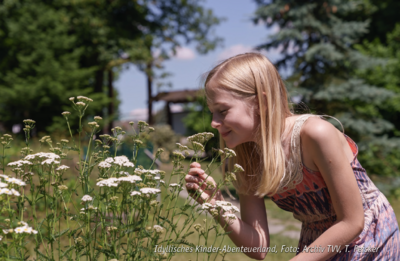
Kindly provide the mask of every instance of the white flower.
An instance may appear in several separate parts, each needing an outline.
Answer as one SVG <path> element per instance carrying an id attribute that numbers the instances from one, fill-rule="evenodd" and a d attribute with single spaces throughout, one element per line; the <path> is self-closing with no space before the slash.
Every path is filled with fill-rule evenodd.
<path id="1" fill-rule="evenodd" d="M 203 203 L 202 205 L 202 209 L 208 210 L 209 209 L 213 208 L 214 206 L 212 204 L 208 203 Z"/>
<path id="2" fill-rule="evenodd" d="M 35 159 L 36 155 L 34 154 L 30 155 L 28 155 L 23 159 L 27 160 L 31 160 Z"/>
<path id="3" fill-rule="evenodd" d="M 14 189 L 10 189 L 12 190 L 5 188 L 1 189 L 0 190 L 0 195 L 4 194 L 9 195 L 21 196 L 20 195 L 20 193 Z"/>
<path id="4" fill-rule="evenodd" d="M 236 154 L 234 150 L 227 148 L 224 149 L 224 150 L 226 158 L 228 158 L 236 156 Z"/>
<path id="5" fill-rule="evenodd" d="M 140 190 L 142 194 L 156 194 L 161 192 L 161 190 L 160 189 L 150 188 L 141 188 Z"/>
<path id="6" fill-rule="evenodd" d="M 113 163 L 114 161 L 114 159 L 110 157 L 109 157 L 104 161 L 108 163 Z"/>
<path id="7" fill-rule="evenodd" d="M 142 180 L 139 176 L 135 175 L 131 175 L 131 176 L 124 177 L 120 177 L 118 180 L 120 181 L 134 183 L 137 181 L 142 181 Z"/>
<path id="8" fill-rule="evenodd" d="M 172 183 L 168 186 L 173 187 L 180 187 L 180 185 L 176 183 Z"/>
<path id="9" fill-rule="evenodd" d="M 99 163 L 98 167 L 101 168 L 110 168 L 111 166 L 112 165 L 106 162 L 107 161 L 103 161 Z"/>
<path id="10" fill-rule="evenodd" d="M 134 165 L 134 164 L 130 162 L 126 162 L 122 164 L 122 166 L 127 167 L 132 167 L 133 169 Z"/>
<path id="11" fill-rule="evenodd" d="M 10 176 L 0 174 L 0 178 L 1 176 L 2 178 L 7 180 L 9 177 Z"/>
<path id="12" fill-rule="evenodd" d="M 238 164 L 234 164 L 234 172 L 239 172 L 237 171 L 244 172 L 244 168 Z"/>
<path id="13" fill-rule="evenodd" d="M 64 165 L 59 166 L 56 170 L 61 171 L 59 170 L 64 170 L 69 169 L 69 167 Z"/>
<path id="14" fill-rule="evenodd" d="M 54 153 L 49 153 L 39 152 L 41 153 L 34 154 L 36 158 L 37 157 L 41 158 L 56 159 L 60 159 L 60 156 Z"/>
<path id="15" fill-rule="evenodd" d="M 114 162 L 113 163 L 120 166 L 123 166 L 123 164 L 128 163 L 129 163 L 129 159 L 125 156 L 118 156 L 114 158 Z"/>
<path id="16" fill-rule="evenodd" d="M 0 241 L 1 241 L 3 237 L 1 235 L 0 237 Z"/>
<path id="17" fill-rule="evenodd" d="M 8 185 L 9 184 L 5 183 L 0 182 L 0 188 L 4 188 L 8 186 Z"/>
<path id="18" fill-rule="evenodd" d="M 15 228 L 14 231 L 16 233 L 20 233 L 35 234 L 39 233 L 37 231 L 32 229 L 32 227 L 29 227 L 27 223 L 23 221 L 19 222 L 24 225 L 23 226 Z M 4 233 L 4 230 L 3 231 Z"/>
<path id="19" fill-rule="evenodd" d="M 24 160 L 19 160 L 17 161 L 8 163 L 7 166 L 14 167 L 12 166 L 20 167 L 26 165 L 33 165 L 30 161 Z"/>
<path id="20" fill-rule="evenodd" d="M 15 184 L 21 186 L 25 186 L 26 184 L 25 182 L 19 179 L 15 178 L 8 178 L 5 180 L 9 183 Z"/>
<path id="21" fill-rule="evenodd" d="M 81 106 L 82 106 L 82 107 L 86 105 L 84 102 L 77 102 L 76 105 Z"/>
<path id="22" fill-rule="evenodd" d="M 93 199 L 92 197 L 88 195 L 84 195 L 81 200 L 85 202 L 90 201 L 94 200 Z"/>
<path id="23" fill-rule="evenodd" d="M 105 186 L 110 187 L 118 187 L 118 178 L 110 178 L 108 179 L 102 180 L 96 183 L 96 185 L 101 187 Z"/>
<path id="24" fill-rule="evenodd" d="M 158 233 L 162 233 L 164 230 L 164 228 L 163 227 L 158 225 L 154 225 L 153 227 L 156 232 Z"/>
<path id="25" fill-rule="evenodd" d="M 83 100 L 88 102 L 92 102 L 94 101 L 90 98 L 83 96 L 77 96 L 78 101 L 79 100 Z"/>
<path id="26" fill-rule="evenodd" d="M 13 229 L 3 229 L 3 233 L 6 234 L 13 232 Z"/>
<path id="27" fill-rule="evenodd" d="M 236 219 L 236 215 L 234 214 L 228 213 L 226 213 L 221 216 L 229 220 L 233 220 Z"/>
<path id="28" fill-rule="evenodd" d="M 130 195 L 132 196 L 141 195 L 141 193 L 137 191 L 133 191 L 133 193 L 132 191 Z"/>
<path id="29" fill-rule="evenodd" d="M 55 160 L 54 158 L 50 158 L 45 160 L 40 164 L 45 165 L 60 164 L 60 162 Z"/>
<path id="30" fill-rule="evenodd" d="M 164 180 L 160 180 L 160 184 L 161 183 L 165 184 L 165 181 Z"/>

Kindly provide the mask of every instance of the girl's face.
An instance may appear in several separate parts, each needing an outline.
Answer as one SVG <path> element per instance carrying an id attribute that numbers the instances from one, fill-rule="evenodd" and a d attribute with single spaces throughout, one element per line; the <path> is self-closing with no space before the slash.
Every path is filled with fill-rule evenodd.
<path id="1" fill-rule="evenodd" d="M 217 129 L 225 142 L 228 148 L 233 148 L 240 144 L 251 141 L 255 142 L 257 129 L 260 123 L 260 119 L 258 111 L 258 107 L 256 101 L 256 96 L 248 98 L 239 98 L 231 92 L 217 87 L 218 83 L 212 79 L 211 79 L 208 85 L 212 99 L 209 102 L 208 107 L 213 115 L 211 125 L 213 128 Z"/>

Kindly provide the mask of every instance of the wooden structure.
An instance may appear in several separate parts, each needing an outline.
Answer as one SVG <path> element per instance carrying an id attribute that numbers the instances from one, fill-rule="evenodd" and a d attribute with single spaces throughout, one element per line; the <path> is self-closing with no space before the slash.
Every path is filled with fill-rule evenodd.
<path id="1" fill-rule="evenodd" d="M 171 103 L 187 103 L 195 101 L 199 95 L 203 95 L 201 90 L 179 90 L 181 91 L 162 92 L 153 97 L 153 101 L 165 101 L 166 103 L 167 115 L 167 124 L 173 127 L 172 118 L 171 108 L 170 107 Z"/>

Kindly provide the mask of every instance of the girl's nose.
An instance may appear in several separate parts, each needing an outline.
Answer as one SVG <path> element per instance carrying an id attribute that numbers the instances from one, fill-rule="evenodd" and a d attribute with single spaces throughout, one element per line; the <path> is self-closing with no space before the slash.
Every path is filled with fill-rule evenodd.
<path id="1" fill-rule="evenodd" d="M 215 118 L 214 114 L 211 122 L 211 127 L 217 129 L 218 129 L 219 126 L 221 126 L 221 123 L 215 119 Z"/>

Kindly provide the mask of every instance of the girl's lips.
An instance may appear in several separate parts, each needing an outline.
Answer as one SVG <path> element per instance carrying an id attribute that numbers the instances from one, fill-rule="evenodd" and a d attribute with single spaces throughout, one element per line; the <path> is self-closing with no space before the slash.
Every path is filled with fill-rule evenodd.
<path id="1" fill-rule="evenodd" d="M 220 133 L 222 137 L 226 137 L 231 131 L 227 131 L 229 132 Z"/>

